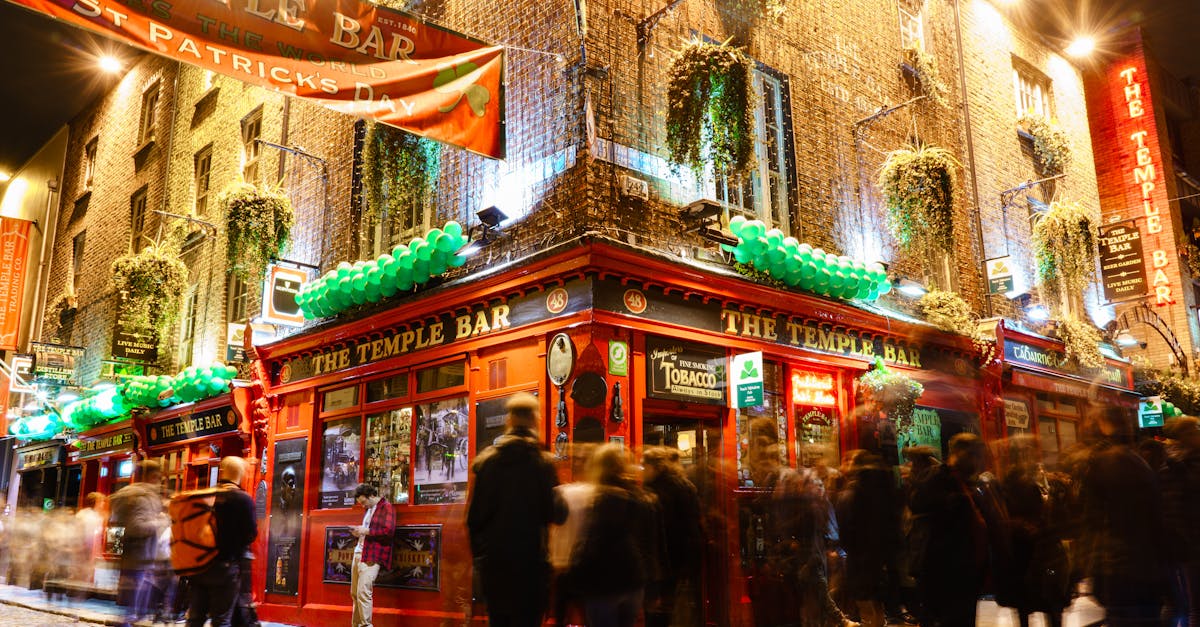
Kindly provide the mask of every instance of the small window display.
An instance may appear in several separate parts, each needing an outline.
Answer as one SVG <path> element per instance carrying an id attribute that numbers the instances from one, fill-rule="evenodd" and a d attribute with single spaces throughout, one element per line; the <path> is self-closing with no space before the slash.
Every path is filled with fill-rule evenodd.
<path id="1" fill-rule="evenodd" d="M 787 458 L 787 423 L 785 398 L 782 393 L 782 366 L 773 362 L 763 362 L 764 405 L 740 408 L 737 415 L 738 443 L 738 486 L 749 488 L 757 487 L 763 480 L 760 470 L 778 467 L 764 456 L 776 457 L 785 467 Z"/>
<path id="2" fill-rule="evenodd" d="M 351 386 L 329 391 L 324 393 L 322 407 L 322 413 L 328 413 L 357 406 L 358 402 L 359 385 Z"/>
<path id="3" fill-rule="evenodd" d="M 462 386 L 465 382 L 466 362 L 462 361 L 450 363 L 419 370 L 416 375 L 416 385 L 418 393 L 425 393 L 443 389 Z"/>
<path id="4" fill-rule="evenodd" d="M 353 492 L 358 482 L 360 463 L 361 418 L 357 417 L 326 422 L 323 437 L 322 475 L 319 496 L 319 508 L 351 507 L 354 503 Z"/>
<path id="5" fill-rule="evenodd" d="M 466 499 L 467 478 L 470 460 L 468 431 L 469 427 L 468 399 L 464 396 L 416 406 L 416 460 L 414 477 L 415 493 L 414 504 L 426 504 L 464 503 Z"/>
<path id="6" fill-rule="evenodd" d="M 407 504 L 410 498 L 411 434 L 414 408 L 406 407 L 367 417 L 367 443 L 364 474 L 364 482 L 377 486 L 391 504 Z"/>
<path id="7" fill-rule="evenodd" d="M 366 402 L 370 403 L 392 399 L 400 399 L 406 397 L 409 391 L 409 372 L 366 382 Z"/>

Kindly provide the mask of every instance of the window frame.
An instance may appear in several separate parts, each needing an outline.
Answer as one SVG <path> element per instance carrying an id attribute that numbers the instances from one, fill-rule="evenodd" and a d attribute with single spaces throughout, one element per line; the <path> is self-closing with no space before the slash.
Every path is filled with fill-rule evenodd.
<path id="1" fill-rule="evenodd" d="M 85 229 L 75 234 L 72 239 L 72 261 L 71 278 L 72 290 L 74 294 L 78 294 L 80 287 L 80 277 L 82 273 L 83 266 L 83 259 L 86 252 L 86 239 L 87 231 Z"/>
<path id="2" fill-rule="evenodd" d="M 1031 114 L 1040 116 L 1048 119 L 1052 117 L 1052 108 L 1051 85 L 1050 79 L 1026 63 L 1014 58 L 1013 73 L 1014 105 L 1018 120 Z"/>
<path id="3" fill-rule="evenodd" d="M 142 186 L 131 195 L 130 202 L 130 249 L 133 254 L 140 252 L 143 248 L 142 240 L 147 229 L 147 220 L 149 212 L 149 186 Z"/>
<path id="4" fill-rule="evenodd" d="M 248 282 L 231 272 L 226 296 L 227 308 L 227 320 L 228 324 L 245 323 L 251 319 L 249 303 L 250 297 Z M 240 317 L 234 314 L 241 312 Z"/>
<path id="5" fill-rule="evenodd" d="M 262 154 L 261 143 L 256 141 L 262 137 L 263 114 L 263 107 L 260 106 L 242 119 L 241 126 L 243 159 L 242 172 L 243 180 L 250 183 L 257 183 L 260 174 L 259 167 Z"/>
<path id="6" fill-rule="evenodd" d="M 83 188 L 85 192 L 89 192 L 93 189 L 96 170 L 98 150 L 98 136 L 95 136 L 85 144 L 84 153 Z"/>
<path id="7" fill-rule="evenodd" d="M 211 182 L 212 160 L 213 152 L 211 143 L 195 153 L 193 163 L 193 185 L 194 197 L 193 214 L 197 216 L 208 216 L 209 202 L 211 194 Z"/>
<path id="8" fill-rule="evenodd" d="M 902 50 L 913 48 L 923 51 L 925 46 L 924 27 L 924 0 L 899 0 L 897 4 L 899 37 Z M 916 11 L 912 10 L 915 6 Z"/>
<path id="9" fill-rule="evenodd" d="M 198 286 L 194 285 L 189 287 L 184 297 L 184 306 L 181 318 L 180 339 L 179 345 L 180 349 L 180 361 L 183 368 L 191 366 L 195 356 L 195 342 L 197 333 L 199 305 L 199 291 Z"/>
<path id="10" fill-rule="evenodd" d="M 161 98 L 161 82 L 156 79 L 142 94 L 138 136 L 138 147 L 143 146 L 156 140 L 156 136 L 158 117 L 157 109 Z"/>

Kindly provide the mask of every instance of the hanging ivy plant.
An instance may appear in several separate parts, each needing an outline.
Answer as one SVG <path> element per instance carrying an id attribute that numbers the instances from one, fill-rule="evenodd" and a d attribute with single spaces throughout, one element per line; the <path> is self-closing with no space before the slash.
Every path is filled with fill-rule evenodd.
<path id="1" fill-rule="evenodd" d="M 1182 254 L 1185 259 L 1188 269 L 1194 279 L 1200 279 L 1200 247 L 1190 240 L 1184 245 Z"/>
<path id="2" fill-rule="evenodd" d="M 1019 124 L 1033 137 L 1033 153 L 1039 171 L 1048 176 L 1053 176 L 1063 173 L 1072 161 L 1072 151 L 1069 139 L 1066 133 L 1056 124 L 1039 115 L 1027 114 L 1020 119 Z"/>
<path id="3" fill-rule="evenodd" d="M 953 174 L 958 162 L 947 149 L 935 146 L 920 145 L 894 151 L 888 154 L 877 178 L 888 210 L 888 227 L 903 248 L 914 250 L 932 249 L 951 252 L 953 247 L 953 221 L 954 187 Z"/>
<path id="4" fill-rule="evenodd" d="M 1077 202 L 1056 202 L 1051 203 L 1049 210 L 1034 226 L 1032 237 L 1039 281 L 1039 287 L 1042 291 L 1043 300 L 1055 308 L 1059 306 L 1061 288 L 1068 294 L 1081 294 L 1089 285 L 1094 275 L 1098 236 L 1097 227 L 1093 213 Z"/>
<path id="5" fill-rule="evenodd" d="M 735 47 L 694 42 L 679 52 L 671 66 L 668 91 L 667 145 L 672 159 L 700 174 L 710 162 L 717 175 L 738 175 L 748 173 L 754 162 L 754 124 L 752 104 L 753 98 L 751 63 L 748 57 Z"/>
<path id="6" fill-rule="evenodd" d="M 977 355 L 982 363 L 988 363 L 994 356 L 995 344 L 979 331 L 977 318 L 967 302 L 954 292 L 931 289 L 917 302 L 922 314 L 928 322 L 941 330 L 970 338 Z"/>
<path id="7" fill-rule="evenodd" d="M 164 244 L 148 247 L 136 254 L 126 255 L 115 260 L 112 265 L 112 286 L 125 298 L 122 312 L 126 321 L 133 327 L 152 329 L 158 336 L 160 345 L 167 342 L 170 329 L 176 318 L 188 274 L 187 267 L 178 257 L 177 251 L 173 246 Z"/>
<path id="8" fill-rule="evenodd" d="M 947 91 L 945 84 L 941 81 L 936 58 L 932 55 L 917 47 L 906 48 L 906 55 L 912 68 L 914 76 L 921 93 L 931 101 L 940 107 L 947 107 L 946 95 Z"/>
<path id="9" fill-rule="evenodd" d="M 289 198 L 280 189 L 266 189 L 244 182 L 236 182 L 228 187 L 219 197 L 218 202 L 225 216 L 227 232 L 227 260 L 229 272 L 243 279 L 261 277 L 271 259 L 279 256 L 287 244 L 294 221 L 294 214 Z"/>
<path id="10" fill-rule="evenodd" d="M 721 4 L 728 7 L 731 10 L 743 12 L 751 12 L 770 20 L 777 20 L 781 18 L 786 9 L 786 5 L 785 0 L 722 0 Z"/>
<path id="11" fill-rule="evenodd" d="M 902 374 L 887 367 L 880 358 L 877 358 L 872 368 L 858 378 L 863 390 L 867 392 L 873 400 L 881 405 L 888 418 L 896 424 L 898 431 L 905 431 L 911 424 L 916 399 L 920 397 L 924 390 L 920 383 Z"/>
<path id="12" fill-rule="evenodd" d="M 395 216 L 427 203 L 435 191 L 440 165 L 441 144 L 383 124 L 368 122 L 363 148 L 362 169 L 364 196 L 364 218 L 379 220 L 384 213 Z"/>
<path id="13" fill-rule="evenodd" d="M 1088 369 L 1099 368 L 1105 364 L 1105 360 L 1099 346 L 1103 339 L 1098 329 L 1089 322 L 1070 316 L 1065 316 L 1057 322 L 1056 331 L 1059 339 L 1065 343 L 1065 355 L 1068 360 L 1073 360 L 1082 367 Z"/>

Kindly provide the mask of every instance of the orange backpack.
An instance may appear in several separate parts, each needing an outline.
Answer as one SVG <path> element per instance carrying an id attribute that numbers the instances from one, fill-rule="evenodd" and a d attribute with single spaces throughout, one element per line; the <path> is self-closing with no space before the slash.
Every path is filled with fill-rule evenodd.
<path id="1" fill-rule="evenodd" d="M 210 488 L 180 493 L 172 497 L 168 509 L 171 521 L 171 537 L 170 548 L 172 568 L 180 576 L 191 576 L 204 571 L 217 555 L 217 523 L 214 508 L 218 494 L 228 488 Z"/>

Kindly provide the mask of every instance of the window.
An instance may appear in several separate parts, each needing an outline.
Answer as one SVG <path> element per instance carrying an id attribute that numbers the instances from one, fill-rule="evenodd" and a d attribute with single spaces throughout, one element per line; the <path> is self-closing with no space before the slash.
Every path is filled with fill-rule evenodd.
<path id="1" fill-rule="evenodd" d="M 86 231 L 82 231 L 73 238 L 72 251 L 72 271 L 71 280 L 73 293 L 78 295 L 80 286 L 80 277 L 82 273 L 84 255 L 86 240 Z"/>
<path id="2" fill-rule="evenodd" d="M 187 294 L 183 312 L 180 342 L 180 364 L 185 367 L 191 365 L 194 357 L 195 338 L 198 314 L 198 304 L 199 290 L 194 285 Z"/>
<path id="3" fill-rule="evenodd" d="M 235 275 L 230 278 L 227 300 L 228 314 L 228 323 L 239 323 L 246 322 L 249 318 L 248 304 L 249 302 L 249 292 L 245 280 Z"/>
<path id="4" fill-rule="evenodd" d="M 261 145 L 257 140 L 261 137 L 262 117 L 262 109 L 259 108 L 242 120 L 243 156 L 243 180 L 253 183 L 257 182 L 259 173 L 258 168 L 261 151 Z"/>
<path id="5" fill-rule="evenodd" d="M 736 180 L 720 175 L 716 183 L 716 197 L 729 207 L 731 216 L 741 214 L 750 219 L 759 219 L 786 232 L 789 232 L 790 195 L 788 181 L 790 164 L 794 163 L 794 154 L 791 141 L 788 85 L 785 76 L 761 65 L 753 71 L 755 87 L 761 96 L 755 116 L 755 151 L 756 165 L 748 179 Z"/>
<path id="6" fill-rule="evenodd" d="M 205 70 L 201 80 L 201 87 L 202 91 L 206 92 L 212 88 L 215 84 L 215 72 L 209 70 Z"/>
<path id="7" fill-rule="evenodd" d="M 131 198 L 131 242 L 130 244 L 132 252 L 137 253 L 144 247 L 144 236 L 146 229 L 146 224 L 148 197 L 148 189 L 145 186 L 133 194 Z"/>
<path id="8" fill-rule="evenodd" d="M 465 362 L 458 361 L 416 371 L 416 385 L 418 394 L 465 385 Z"/>
<path id="9" fill-rule="evenodd" d="M 98 138 L 94 138 L 85 146 L 84 159 L 84 174 L 83 183 L 85 191 L 89 191 L 93 188 L 98 146 Z"/>
<path id="10" fill-rule="evenodd" d="M 201 216 L 206 215 L 209 201 L 212 149 L 211 145 L 196 153 L 194 160 L 194 181 L 195 203 L 194 214 Z"/>
<path id="11" fill-rule="evenodd" d="M 763 405 L 739 408 L 736 416 L 737 429 L 739 433 L 738 487 L 761 487 L 764 480 L 769 479 L 772 471 L 787 465 L 787 404 L 784 396 L 783 367 L 775 362 L 763 361 L 763 380 L 764 388 Z"/>
<path id="12" fill-rule="evenodd" d="M 1048 79 L 1022 64 L 1015 63 L 1013 73 L 1016 112 L 1018 119 L 1031 114 L 1046 117 L 1050 117 L 1049 86 Z"/>
<path id="13" fill-rule="evenodd" d="M 399 187 L 397 177 L 406 177 L 411 175 L 402 171 L 392 177 L 382 176 L 369 177 L 366 173 L 368 142 L 376 142 L 378 155 L 393 154 L 395 150 L 425 152 L 426 163 L 438 163 L 430 151 L 440 150 L 428 140 L 406 136 L 404 132 L 382 124 L 370 125 L 360 120 L 355 126 L 355 153 L 354 183 L 360 191 L 354 199 L 361 211 L 365 249 L 374 257 L 387 252 L 397 243 L 406 243 L 432 226 L 434 215 L 430 197 L 435 194 L 436 181 L 426 195 L 407 193 L 408 200 L 390 205 L 390 201 L 405 193 Z M 419 172 L 410 176 L 425 176 Z"/>
<path id="14" fill-rule="evenodd" d="M 141 146 L 147 144 L 155 139 L 157 116 L 157 110 L 160 94 L 159 82 L 156 82 L 143 93 L 141 114 L 138 139 L 138 145 Z"/>
<path id="15" fill-rule="evenodd" d="M 923 49 L 923 0 L 899 0 L 899 22 L 901 47 L 905 49 L 912 48 Z"/>

